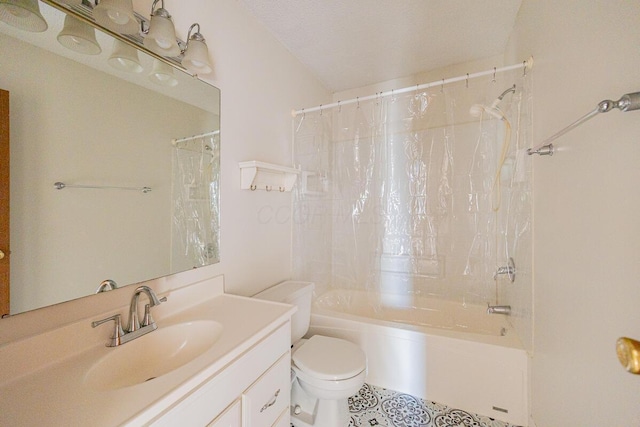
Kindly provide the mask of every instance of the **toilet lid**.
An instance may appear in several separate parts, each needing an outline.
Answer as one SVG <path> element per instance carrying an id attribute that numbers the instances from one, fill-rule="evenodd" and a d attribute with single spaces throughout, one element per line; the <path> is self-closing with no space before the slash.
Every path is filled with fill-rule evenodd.
<path id="1" fill-rule="evenodd" d="M 366 356 L 360 348 L 351 342 L 336 338 L 315 335 L 303 344 L 292 356 L 292 360 L 299 369 L 315 378 L 323 380 L 339 380 L 354 377 L 366 369 Z"/>

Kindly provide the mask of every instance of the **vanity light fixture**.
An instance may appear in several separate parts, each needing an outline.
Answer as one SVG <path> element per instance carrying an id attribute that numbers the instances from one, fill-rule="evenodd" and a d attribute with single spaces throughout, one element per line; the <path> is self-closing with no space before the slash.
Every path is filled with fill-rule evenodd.
<path id="1" fill-rule="evenodd" d="M 152 70 L 148 77 L 152 82 L 162 86 L 171 87 L 175 86 L 179 83 L 175 76 L 173 67 L 158 59 L 154 59 L 153 64 Z"/>
<path id="2" fill-rule="evenodd" d="M 64 22 L 63 30 L 58 34 L 57 39 L 60 44 L 69 49 L 82 54 L 95 55 L 99 54 L 102 50 L 96 39 L 95 28 L 70 15 L 66 15 Z"/>
<path id="3" fill-rule="evenodd" d="M 181 63 L 186 69 L 194 74 L 207 74 L 211 72 L 212 68 L 209 59 L 208 47 L 204 38 L 200 33 L 200 25 L 195 23 L 189 28 L 186 46 L 182 52 L 184 56 Z M 192 35 L 192 31 L 197 25 L 197 30 Z"/>
<path id="4" fill-rule="evenodd" d="M 101 0 L 93 10 L 93 16 L 97 23 L 116 33 L 125 34 L 137 34 L 140 28 L 138 21 L 134 14 L 132 0 Z"/>
<path id="5" fill-rule="evenodd" d="M 137 49 L 120 40 L 116 39 L 114 41 L 112 53 L 108 60 L 109 65 L 119 70 L 127 72 L 139 73 L 143 71 L 143 68 L 140 62 Z"/>
<path id="6" fill-rule="evenodd" d="M 0 20 L 10 25 L 20 29 L 32 32 L 42 32 L 48 29 L 48 24 L 40 12 L 38 0 L 0 0 Z"/>
<path id="7" fill-rule="evenodd" d="M 148 31 L 143 42 L 144 46 L 159 55 L 169 57 L 175 57 L 181 54 L 181 50 L 177 42 L 174 25 L 170 15 L 164 7 L 164 0 L 159 0 L 154 0 L 151 11 L 151 18 Z M 161 7 L 156 10 L 155 7 L 159 1 L 161 1 Z"/>

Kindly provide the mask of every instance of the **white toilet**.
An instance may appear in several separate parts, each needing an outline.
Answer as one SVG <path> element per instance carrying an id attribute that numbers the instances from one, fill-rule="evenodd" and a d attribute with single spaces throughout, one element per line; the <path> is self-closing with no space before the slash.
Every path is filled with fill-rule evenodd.
<path id="1" fill-rule="evenodd" d="M 366 354 L 354 343 L 337 338 L 315 335 L 308 339 L 302 339 L 309 329 L 311 310 L 312 293 L 314 284 L 309 282 L 285 281 L 253 296 L 256 298 L 295 305 L 299 310 L 292 316 L 292 373 L 291 422 L 295 427 L 326 427 L 347 426 L 349 422 L 348 397 L 355 395 L 365 382 L 366 372 Z"/>

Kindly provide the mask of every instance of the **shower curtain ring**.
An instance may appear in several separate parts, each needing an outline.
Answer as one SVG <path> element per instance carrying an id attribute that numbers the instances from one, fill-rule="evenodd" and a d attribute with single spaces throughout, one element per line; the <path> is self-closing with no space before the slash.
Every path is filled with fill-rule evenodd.
<path id="1" fill-rule="evenodd" d="M 467 89 L 469 86 L 469 73 L 467 73 L 466 76 L 466 82 L 465 84 Z"/>
<path id="2" fill-rule="evenodd" d="M 527 73 L 527 61 L 525 61 L 527 60 L 523 61 L 523 77 L 526 77 Z"/>
<path id="3" fill-rule="evenodd" d="M 266 191 L 270 192 L 272 190 L 272 186 L 266 185 L 265 190 L 266 188 Z"/>
<path id="4" fill-rule="evenodd" d="M 444 93 L 444 88 L 445 80 L 443 77 L 441 87 L 441 93 Z"/>
<path id="5" fill-rule="evenodd" d="M 323 104 L 320 104 L 319 108 L 320 114 L 321 118 L 322 117 L 323 111 Z"/>
<path id="6" fill-rule="evenodd" d="M 250 188 L 251 191 L 255 191 L 257 188 L 257 186 L 255 185 L 251 185 Z"/>
<path id="7" fill-rule="evenodd" d="M 341 110 L 341 101 L 337 101 L 338 111 L 340 114 Z"/>
<path id="8" fill-rule="evenodd" d="M 495 66 L 493 69 L 493 74 L 492 83 L 496 83 L 496 72 L 497 70 Z"/>
<path id="9" fill-rule="evenodd" d="M 357 107 L 359 110 L 360 106 L 359 97 L 356 97 Z"/>
<path id="10" fill-rule="evenodd" d="M 285 191 L 285 187 L 281 186 L 280 185 L 279 190 L 280 192 L 284 192 Z"/>

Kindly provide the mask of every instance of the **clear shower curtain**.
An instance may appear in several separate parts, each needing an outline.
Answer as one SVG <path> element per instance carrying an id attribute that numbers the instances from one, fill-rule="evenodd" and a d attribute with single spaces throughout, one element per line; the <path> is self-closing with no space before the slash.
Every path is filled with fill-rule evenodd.
<path id="1" fill-rule="evenodd" d="M 530 142 L 530 78 L 519 71 L 397 96 L 386 97 L 318 112 L 299 114 L 294 120 L 294 163 L 303 170 L 294 192 L 294 278 L 315 281 L 318 293 L 332 287 L 370 291 L 370 300 L 375 302 L 382 295 L 419 295 L 479 304 L 496 303 L 500 298 L 494 272 L 530 238 L 530 161 L 525 154 Z M 505 117 L 504 121 L 489 113 L 494 102 Z M 499 102 L 496 98 L 515 84 L 515 93 L 507 92 Z"/>
<path id="2" fill-rule="evenodd" d="M 195 267 L 207 265 L 219 260 L 219 177 L 219 134 L 194 138 L 177 143 L 173 148 L 172 163 L 173 174 L 172 181 L 172 250 L 171 263 L 172 271 L 183 271 Z"/>

